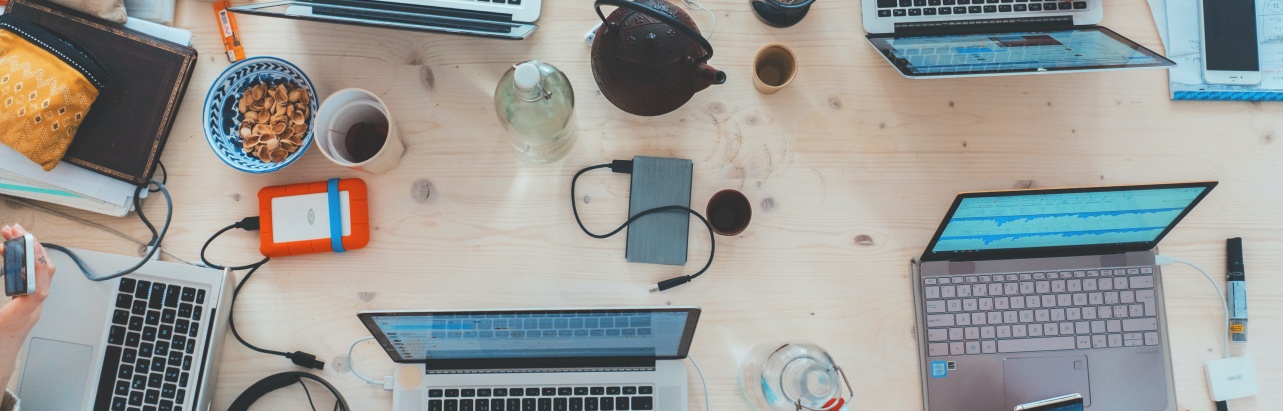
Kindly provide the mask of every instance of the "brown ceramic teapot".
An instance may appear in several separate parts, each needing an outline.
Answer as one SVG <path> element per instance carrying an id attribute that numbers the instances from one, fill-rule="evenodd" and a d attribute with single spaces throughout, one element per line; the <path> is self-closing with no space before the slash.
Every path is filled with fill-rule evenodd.
<path id="1" fill-rule="evenodd" d="M 690 100 L 693 94 L 715 84 L 723 84 L 726 80 L 725 73 L 705 64 L 713 55 L 712 45 L 699 34 L 697 25 L 687 13 L 675 5 L 663 0 L 597 0 L 595 4 L 597 13 L 603 22 L 592 44 L 592 67 L 595 79 L 603 95 L 612 103 L 624 111 L 641 116 L 655 116 L 665 114 L 677 109 Z M 607 18 L 601 11 L 602 4 L 618 6 Z"/>

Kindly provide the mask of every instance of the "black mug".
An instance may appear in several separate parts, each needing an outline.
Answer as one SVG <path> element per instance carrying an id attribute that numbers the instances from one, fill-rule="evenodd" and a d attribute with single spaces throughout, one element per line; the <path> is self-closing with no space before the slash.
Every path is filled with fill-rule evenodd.
<path id="1" fill-rule="evenodd" d="M 810 7 L 815 0 L 752 0 L 751 4 L 757 17 L 765 23 L 774 27 L 789 27 L 799 22 L 805 17 L 808 12 Z"/>

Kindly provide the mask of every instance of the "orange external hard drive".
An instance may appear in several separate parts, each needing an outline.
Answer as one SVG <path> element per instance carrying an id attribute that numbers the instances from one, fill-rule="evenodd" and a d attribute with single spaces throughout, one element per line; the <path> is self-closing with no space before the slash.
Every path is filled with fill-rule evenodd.
<path id="1" fill-rule="evenodd" d="M 360 179 L 334 179 L 326 181 L 261 188 L 258 194 L 261 220 L 260 233 L 261 243 L 260 250 L 264 256 L 275 257 L 328 252 L 342 252 L 363 248 L 369 243 L 368 191 L 365 182 Z"/>

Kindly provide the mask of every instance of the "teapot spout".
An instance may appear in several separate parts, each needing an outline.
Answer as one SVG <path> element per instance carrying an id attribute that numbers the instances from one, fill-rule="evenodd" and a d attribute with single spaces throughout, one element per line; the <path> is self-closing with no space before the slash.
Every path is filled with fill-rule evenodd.
<path id="1" fill-rule="evenodd" d="M 696 77 L 696 92 L 701 91 L 712 85 L 718 85 L 726 83 L 727 77 L 723 71 L 718 70 L 707 64 L 701 64 L 698 68 L 698 74 Z"/>

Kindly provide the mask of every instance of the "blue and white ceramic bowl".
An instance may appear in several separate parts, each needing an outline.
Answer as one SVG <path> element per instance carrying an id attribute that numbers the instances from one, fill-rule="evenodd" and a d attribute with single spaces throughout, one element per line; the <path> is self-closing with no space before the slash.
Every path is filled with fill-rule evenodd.
<path id="1" fill-rule="evenodd" d="M 240 171 L 258 174 L 276 171 L 293 163 L 312 145 L 314 120 L 318 107 L 318 101 L 314 87 L 306 75 L 296 66 L 282 59 L 271 57 L 252 57 L 234 64 L 226 69 L 213 84 L 206 97 L 203 108 L 204 130 L 209 144 L 216 155 L 228 165 Z M 240 97 L 252 86 L 263 82 L 273 87 L 280 84 L 289 83 L 305 91 L 310 99 L 306 123 L 308 127 L 300 147 L 281 162 L 265 162 L 243 150 L 243 141 L 238 134 L 238 127 L 243 119 L 237 108 Z"/>

